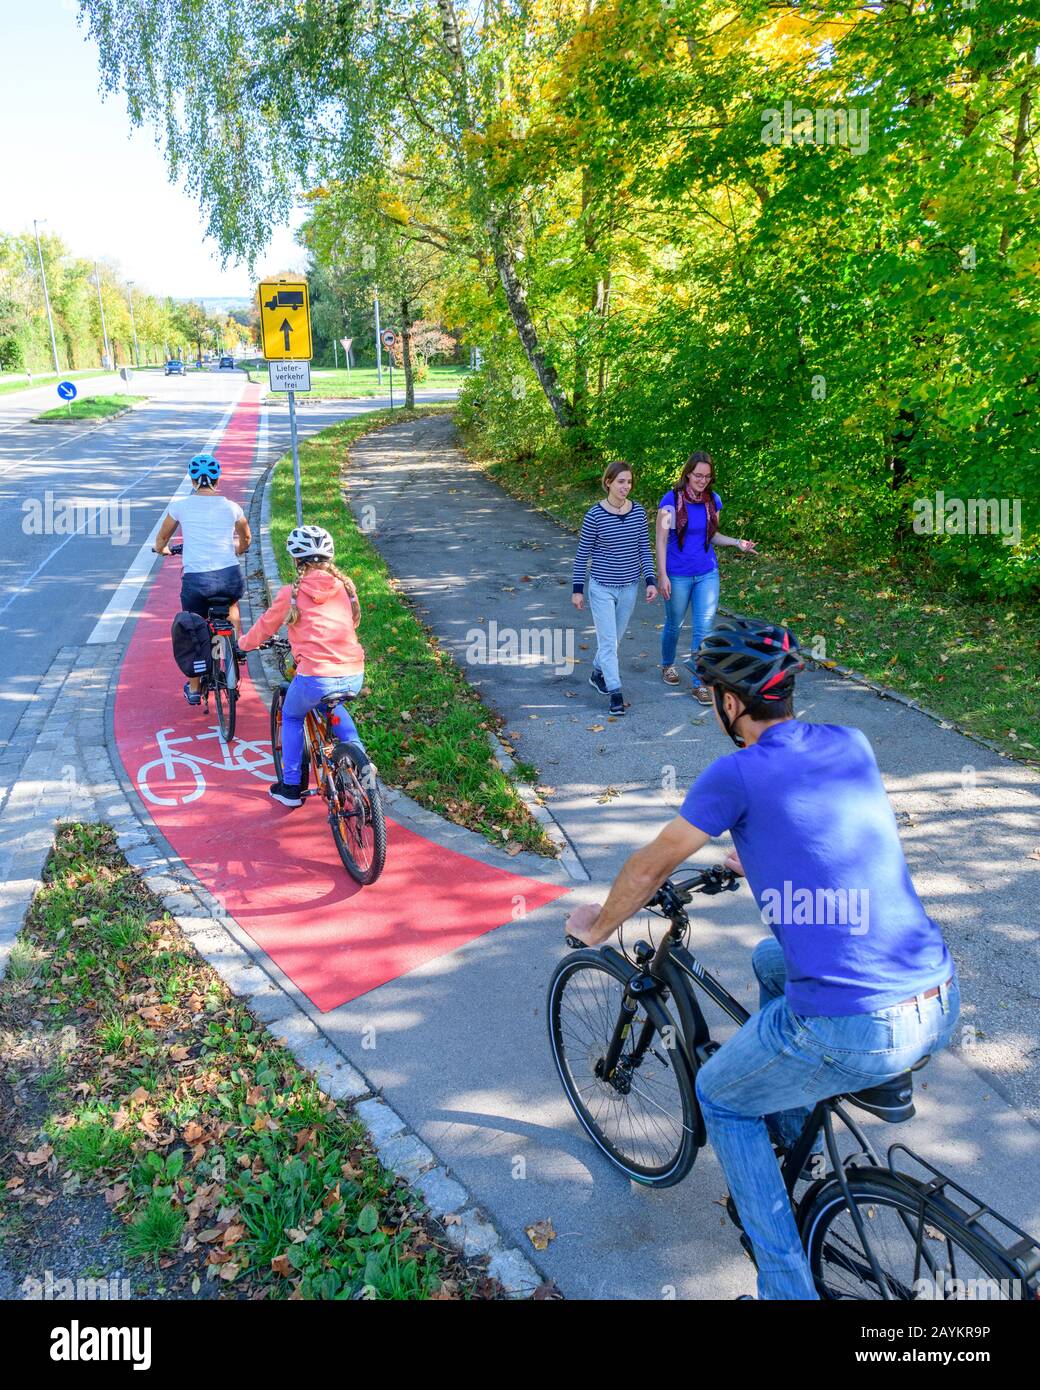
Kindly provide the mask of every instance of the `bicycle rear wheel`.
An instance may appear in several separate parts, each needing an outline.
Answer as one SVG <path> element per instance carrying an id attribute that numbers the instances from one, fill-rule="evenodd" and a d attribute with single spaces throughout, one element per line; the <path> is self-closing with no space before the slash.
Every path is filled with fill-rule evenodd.
<path id="1" fill-rule="evenodd" d="M 210 683 L 214 696 L 219 729 L 224 742 L 230 741 L 235 734 L 237 707 L 237 669 L 230 640 L 227 636 L 220 636 L 215 643 Z"/>
<path id="2" fill-rule="evenodd" d="M 633 1019 L 612 1078 L 605 1078 L 601 1068 L 619 1019 L 629 972 L 598 950 L 574 951 L 559 964 L 549 984 L 547 1018 L 553 1057 L 568 1098 L 586 1132 L 611 1162 L 632 1180 L 648 1186 L 665 1187 L 680 1182 L 695 1161 L 700 1123 L 693 1079 L 680 1048 L 678 1027 L 658 999 L 643 1000 Z"/>
<path id="3" fill-rule="evenodd" d="M 329 821 L 341 860 L 351 877 L 362 886 L 372 885 L 380 875 L 385 864 L 386 846 L 385 820 L 378 784 L 371 770 L 371 764 L 349 745 L 341 744 L 334 749 L 330 767 L 332 783 L 329 799 Z"/>
<path id="4" fill-rule="evenodd" d="M 944 1197 L 927 1196 L 923 1185 L 908 1177 L 898 1178 L 881 1168 L 848 1171 L 847 1182 L 875 1258 L 889 1290 L 889 1297 L 897 1301 L 1030 1298 L 1029 1290 L 999 1249 L 984 1232 L 964 1225 L 966 1214 Z M 880 1301 L 886 1297 L 858 1234 L 838 1178 L 831 1178 L 807 1193 L 797 1215 L 810 1268 L 822 1300 Z"/>

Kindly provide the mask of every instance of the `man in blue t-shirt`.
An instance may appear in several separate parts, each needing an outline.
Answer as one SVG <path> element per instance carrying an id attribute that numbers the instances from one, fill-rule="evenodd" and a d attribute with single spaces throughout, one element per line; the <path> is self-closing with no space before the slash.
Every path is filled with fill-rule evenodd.
<path id="1" fill-rule="evenodd" d="M 869 1088 L 896 1077 L 947 1043 L 958 1020 L 959 994 L 954 966 L 939 929 L 919 901 L 906 866 L 894 818 L 870 745 L 859 729 L 804 723 L 793 718 L 794 677 L 804 665 L 788 630 L 752 620 L 730 619 L 713 627 L 698 652 L 697 670 L 712 692 L 717 720 L 739 749 L 709 766 L 691 787 L 677 818 L 625 863 L 603 907 L 580 907 L 568 920 L 566 931 L 593 946 L 602 942 L 652 897 L 666 877 L 712 838 L 730 831 L 738 851 L 726 863 L 745 875 L 772 936 L 757 945 L 752 962 L 760 987 L 760 1010 L 698 1071 L 697 1093 L 706 1125 L 759 1270 L 759 1296 L 764 1299 L 816 1299 L 816 1293 L 769 1136 L 781 1152 L 793 1145 L 814 1103 L 828 1097 Z"/>

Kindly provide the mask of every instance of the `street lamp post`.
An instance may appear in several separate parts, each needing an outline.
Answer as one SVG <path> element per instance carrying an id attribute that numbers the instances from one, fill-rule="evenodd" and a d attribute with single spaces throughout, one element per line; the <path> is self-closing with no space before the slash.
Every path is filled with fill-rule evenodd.
<path id="1" fill-rule="evenodd" d="M 100 319 L 103 333 L 104 351 L 104 367 L 110 368 L 112 363 L 101 291 L 99 267 L 95 260 L 95 277 L 99 303 Z"/>
<path id="2" fill-rule="evenodd" d="M 140 355 L 133 307 L 132 290 L 134 283 L 133 281 L 128 281 L 128 297 L 134 343 L 135 357 L 135 363 L 136 367 L 140 368 Z"/>
<path id="3" fill-rule="evenodd" d="M 39 222 L 34 218 L 34 230 L 38 253 L 43 288 L 51 342 L 54 370 L 56 374 L 60 374 L 60 370 L 56 345 L 53 321 L 46 276 L 38 228 Z"/>
<path id="4" fill-rule="evenodd" d="M 378 287 L 374 287 L 375 334 L 376 342 L 377 372 L 377 381 L 380 386 L 382 383 L 382 350 L 380 330 L 380 317 L 379 306 Z"/>

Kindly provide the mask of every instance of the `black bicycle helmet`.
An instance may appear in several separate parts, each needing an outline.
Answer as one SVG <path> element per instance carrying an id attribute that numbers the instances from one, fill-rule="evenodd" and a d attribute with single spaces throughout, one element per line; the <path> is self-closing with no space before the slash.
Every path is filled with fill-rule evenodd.
<path id="1" fill-rule="evenodd" d="M 783 703 L 791 693 L 795 676 L 805 668 L 798 641 L 787 628 L 752 618 L 733 617 L 725 619 L 716 624 L 703 640 L 695 661 L 696 673 L 709 686 L 723 685 L 742 697 L 746 704 L 756 701 Z M 735 738 L 729 723 L 724 719 L 727 731 Z M 715 707 L 719 708 L 718 694 Z"/>

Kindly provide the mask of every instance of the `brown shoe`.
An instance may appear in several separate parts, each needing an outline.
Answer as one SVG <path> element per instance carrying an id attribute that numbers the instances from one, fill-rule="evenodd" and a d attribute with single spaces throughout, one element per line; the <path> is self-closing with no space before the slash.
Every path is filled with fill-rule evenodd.
<path id="1" fill-rule="evenodd" d="M 671 686 L 675 686 L 680 684 L 680 677 L 678 672 L 674 665 L 663 668 L 662 678 L 665 683 Z"/>
<path id="2" fill-rule="evenodd" d="M 710 688 L 704 685 L 699 685 L 693 689 L 694 697 L 703 705 L 708 705 L 712 703 L 713 699 Z"/>

